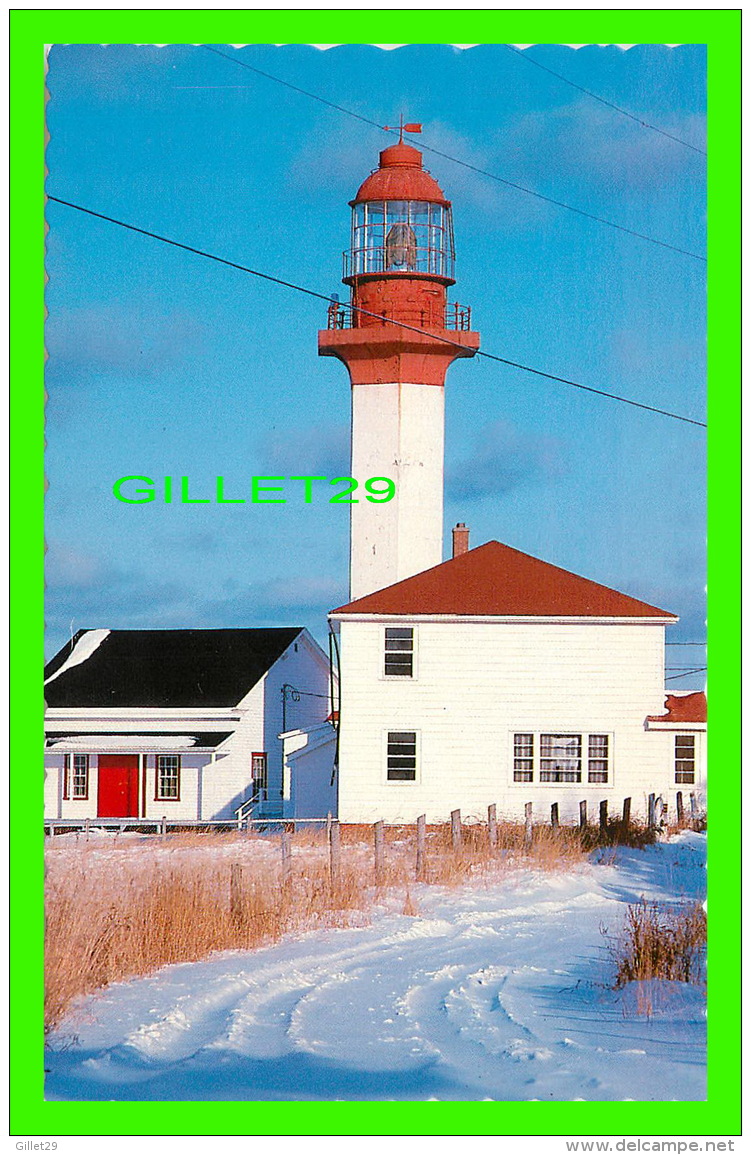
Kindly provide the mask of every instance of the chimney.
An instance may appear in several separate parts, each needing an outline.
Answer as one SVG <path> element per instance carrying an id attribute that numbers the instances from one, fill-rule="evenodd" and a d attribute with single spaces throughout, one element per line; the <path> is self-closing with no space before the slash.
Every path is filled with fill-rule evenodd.
<path id="1" fill-rule="evenodd" d="M 465 523 L 460 522 L 452 529 L 453 548 L 452 557 L 455 558 L 469 551 L 469 530 Z"/>

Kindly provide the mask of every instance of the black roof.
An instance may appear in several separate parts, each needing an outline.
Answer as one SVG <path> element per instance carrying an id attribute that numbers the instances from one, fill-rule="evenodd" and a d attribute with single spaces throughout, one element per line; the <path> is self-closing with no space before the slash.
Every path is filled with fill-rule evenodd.
<path id="1" fill-rule="evenodd" d="M 237 705 L 299 635 L 303 627 L 243 629 L 111 630 L 87 658 L 66 670 L 43 687 L 47 706 L 76 708 L 131 707 L 171 708 L 230 707 Z M 45 668 L 45 681 L 59 670 L 88 630 L 80 630 L 51 660 Z"/>

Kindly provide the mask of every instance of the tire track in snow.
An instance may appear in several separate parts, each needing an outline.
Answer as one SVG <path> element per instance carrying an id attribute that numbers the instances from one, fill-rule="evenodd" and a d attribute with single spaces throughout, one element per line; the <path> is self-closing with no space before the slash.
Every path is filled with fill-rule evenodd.
<path id="1" fill-rule="evenodd" d="M 62 1031 L 79 1033 L 79 1046 L 51 1056 L 50 1094 L 65 1098 L 102 1098 L 142 1096 L 147 1098 L 372 1099 L 556 1100 L 589 1099 L 700 1099 L 704 1093 L 699 1002 L 687 1003 L 683 1020 L 646 1021 L 629 1016 L 621 995 L 597 984 L 606 978 L 601 924 L 618 925 L 625 903 L 637 899 L 645 881 L 669 901 L 697 872 L 698 850 L 688 840 L 661 863 L 665 846 L 626 856 L 626 864 L 584 868 L 553 876 L 528 873 L 507 876 L 496 885 L 449 891 L 417 887 L 412 895 L 427 918 L 412 918 L 376 909 L 371 926 L 313 932 L 252 953 L 228 952 L 197 963 L 172 966 L 144 979 L 115 986 L 82 1003 Z M 677 859 L 690 868 L 675 880 Z"/>

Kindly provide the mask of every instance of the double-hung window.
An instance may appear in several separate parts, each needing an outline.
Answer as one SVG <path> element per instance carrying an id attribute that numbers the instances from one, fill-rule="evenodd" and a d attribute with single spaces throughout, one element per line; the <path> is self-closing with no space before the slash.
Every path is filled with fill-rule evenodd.
<path id="1" fill-rule="evenodd" d="M 530 733 L 515 733 L 514 738 L 514 772 L 513 776 L 515 782 L 532 782 L 534 767 L 534 735 Z"/>
<path id="2" fill-rule="evenodd" d="M 675 734 L 675 783 L 680 784 L 695 784 L 696 751 L 694 735 L 684 734 Z"/>
<path id="3" fill-rule="evenodd" d="M 385 627 L 384 674 L 388 677 L 407 677 L 412 678 L 414 673 L 414 629 L 407 627 Z"/>
<path id="4" fill-rule="evenodd" d="M 156 756 L 156 800 L 180 800 L 180 782 L 181 760 L 180 755 L 170 754 Z"/>
<path id="5" fill-rule="evenodd" d="M 88 799 L 89 789 L 89 754 L 70 754 L 65 756 L 64 779 L 64 799 Z"/>
<path id="6" fill-rule="evenodd" d="M 415 781 L 417 770 L 417 733 L 413 731 L 389 731 L 387 737 L 387 781 Z"/>
<path id="7" fill-rule="evenodd" d="M 575 734 L 540 734 L 540 783 L 581 783 L 582 736 Z"/>
<path id="8" fill-rule="evenodd" d="M 609 776 L 609 736 L 605 734 L 590 734 L 588 740 L 588 783 L 607 783 Z"/>
<path id="9" fill-rule="evenodd" d="M 590 784 L 608 784 L 611 780 L 611 736 L 607 734 L 574 734 L 519 732 L 513 734 L 513 781 L 517 783 L 560 784 L 575 784 L 584 781 Z"/>

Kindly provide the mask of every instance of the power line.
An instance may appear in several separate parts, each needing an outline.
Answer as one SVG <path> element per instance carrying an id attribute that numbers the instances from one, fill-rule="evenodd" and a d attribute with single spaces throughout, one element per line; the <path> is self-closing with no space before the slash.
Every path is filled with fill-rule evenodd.
<path id="1" fill-rule="evenodd" d="M 261 76 L 275 82 L 300 94 L 308 97 L 328 107 L 348 115 L 380 130 L 389 132 L 396 131 L 385 128 L 377 122 L 361 115 L 352 110 L 328 100 L 316 94 L 295 85 L 290 82 L 253 66 L 212 46 L 203 43 L 200 47 Z"/>
<path id="2" fill-rule="evenodd" d="M 707 667 L 699 667 L 690 669 L 681 674 L 674 674 L 664 680 L 667 681 L 677 680 L 693 674 L 706 671 Z"/>
<path id="3" fill-rule="evenodd" d="M 708 642 L 704 641 L 697 642 L 677 641 L 666 641 L 665 644 L 667 646 L 706 646 Z"/>
<path id="4" fill-rule="evenodd" d="M 596 101 L 617 112 L 635 122 L 641 127 L 647 128 L 703 156 L 707 156 L 706 151 L 677 136 L 662 129 L 640 117 L 629 112 L 625 109 L 572 81 L 568 78 L 556 72 L 529 55 L 527 50 L 521 50 L 510 44 L 506 44 L 505 46 L 531 64 L 551 75 L 573 88 L 585 94 Z"/>
<path id="5" fill-rule="evenodd" d="M 708 259 L 702 255 L 647 235 L 542 193 L 453 156 L 421 140 L 420 148 L 471 171 L 484 176 L 508 187 L 532 196 L 538 199 L 629 235 L 705 263 Z M 310 98 L 326 106 L 386 132 L 397 135 L 399 130 L 388 129 L 371 119 L 267 72 L 259 69 L 237 58 L 208 45 L 199 45 L 204 49 L 254 73 Z"/>
<path id="6" fill-rule="evenodd" d="M 58 197 L 50 195 L 49 200 L 147 237 L 281 286 L 330 303 L 331 296 L 238 263 L 198 248 Z M 607 391 L 583 384 L 479 349 L 477 355 L 496 362 L 560 383 L 641 409 L 675 419 L 693 425 L 706 428 L 706 423 Z M 395 320 L 388 320 L 389 324 L 424 336 L 425 329 Z M 465 350 L 466 346 L 431 331 L 431 337 L 450 346 Z M 372 317 L 383 323 L 382 315 L 357 307 L 355 311 L 364 316 Z"/>

